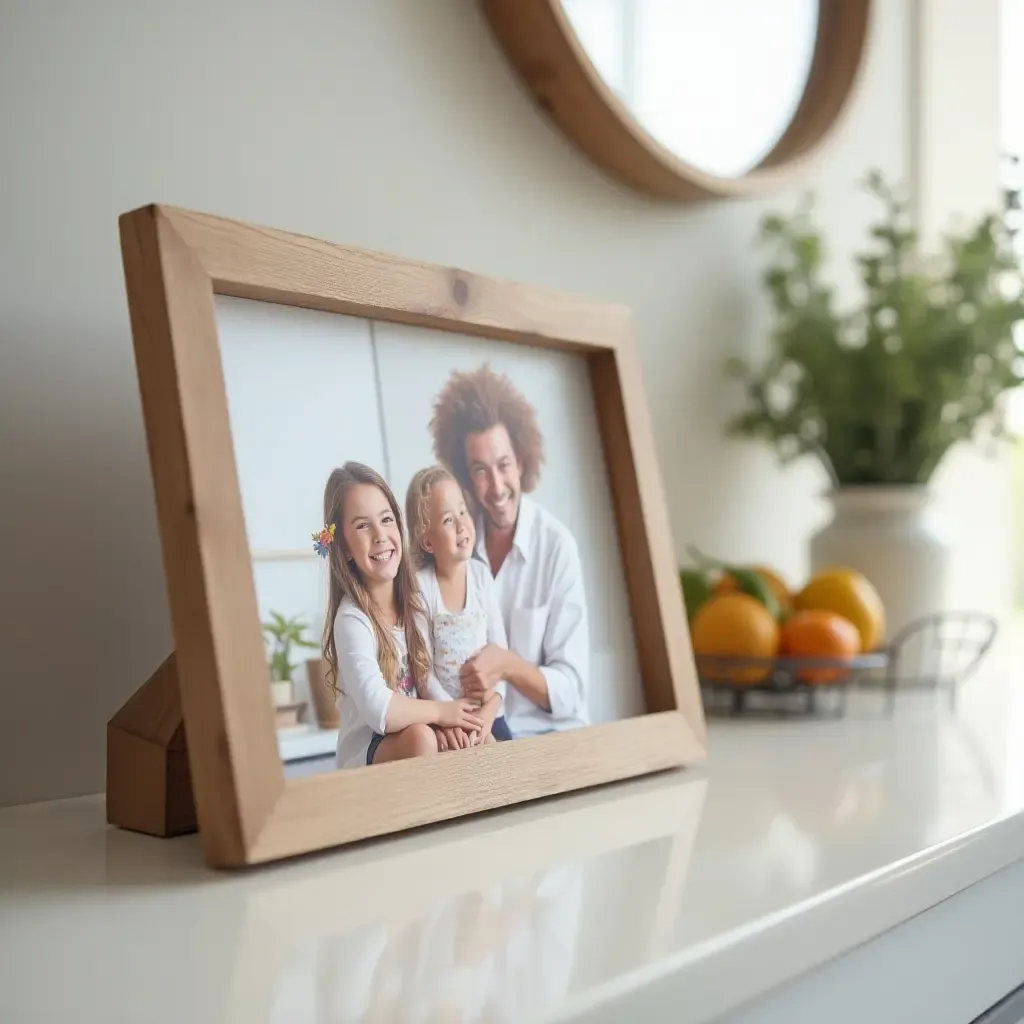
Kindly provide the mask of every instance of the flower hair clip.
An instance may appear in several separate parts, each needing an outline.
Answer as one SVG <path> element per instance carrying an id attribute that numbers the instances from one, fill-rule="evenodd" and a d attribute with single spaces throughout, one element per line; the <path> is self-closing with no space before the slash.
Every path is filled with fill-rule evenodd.
<path id="1" fill-rule="evenodd" d="M 322 558 L 327 558 L 329 551 L 329 547 L 334 540 L 336 528 L 334 523 L 331 523 L 318 532 L 312 534 L 314 551 Z"/>

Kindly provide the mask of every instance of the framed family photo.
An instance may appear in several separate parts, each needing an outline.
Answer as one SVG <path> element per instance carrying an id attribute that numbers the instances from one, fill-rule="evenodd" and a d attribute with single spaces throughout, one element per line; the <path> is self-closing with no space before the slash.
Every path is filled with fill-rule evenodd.
<path id="1" fill-rule="evenodd" d="M 465 815 L 697 762 L 706 754 L 706 732 L 666 507 L 627 309 L 175 208 L 150 206 L 123 215 L 120 222 L 126 286 L 176 650 L 112 721 L 108 733 L 108 820 L 117 825 L 163 835 L 197 826 L 208 863 L 228 867 L 274 860 Z M 319 701 L 334 708 L 339 739 L 328 768 L 301 778 L 287 778 L 275 735 L 280 708 L 271 688 L 294 667 L 267 653 L 267 620 L 291 629 Z"/>

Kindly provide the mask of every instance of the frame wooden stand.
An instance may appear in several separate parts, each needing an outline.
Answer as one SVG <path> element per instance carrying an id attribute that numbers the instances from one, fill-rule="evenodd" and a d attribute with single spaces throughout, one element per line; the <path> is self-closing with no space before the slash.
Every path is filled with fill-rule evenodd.
<path id="1" fill-rule="evenodd" d="M 178 681 L 176 655 L 172 652 L 150 677 L 107 723 L 106 807 L 108 824 L 160 837 L 169 837 L 195 832 L 198 828 L 193 796 Z"/>

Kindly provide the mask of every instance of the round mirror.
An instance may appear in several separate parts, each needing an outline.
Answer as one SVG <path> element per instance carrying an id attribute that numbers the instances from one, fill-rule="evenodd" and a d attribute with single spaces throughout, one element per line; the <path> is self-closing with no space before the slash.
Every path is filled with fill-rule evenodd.
<path id="1" fill-rule="evenodd" d="M 680 159 L 710 174 L 735 177 L 756 167 L 780 139 L 794 116 L 810 71 L 817 32 L 818 0 L 579 0 L 559 0 L 580 43 L 603 80 L 647 132 Z"/>
<path id="2" fill-rule="evenodd" d="M 504 49 L 541 104 L 587 153 L 622 179 L 651 194 L 677 198 L 750 193 L 778 185 L 819 148 L 848 100 L 864 49 L 871 0 L 484 0 L 482 5 Z"/>

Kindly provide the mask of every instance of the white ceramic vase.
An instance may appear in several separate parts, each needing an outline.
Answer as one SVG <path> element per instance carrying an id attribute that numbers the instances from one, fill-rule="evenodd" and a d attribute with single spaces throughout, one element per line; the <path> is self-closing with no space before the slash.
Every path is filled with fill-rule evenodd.
<path id="1" fill-rule="evenodd" d="M 810 551 L 812 572 L 839 565 L 855 569 L 864 574 L 878 590 L 886 610 L 886 640 L 890 640 L 905 626 L 919 617 L 942 611 L 947 607 L 946 584 L 950 547 L 946 529 L 932 503 L 929 488 L 920 486 L 876 486 L 841 487 L 829 494 L 833 510 L 832 520 L 811 539 Z"/>
<path id="2" fill-rule="evenodd" d="M 294 683 L 290 680 L 271 680 L 272 699 L 275 707 L 281 707 L 291 705 L 295 701 Z"/>

